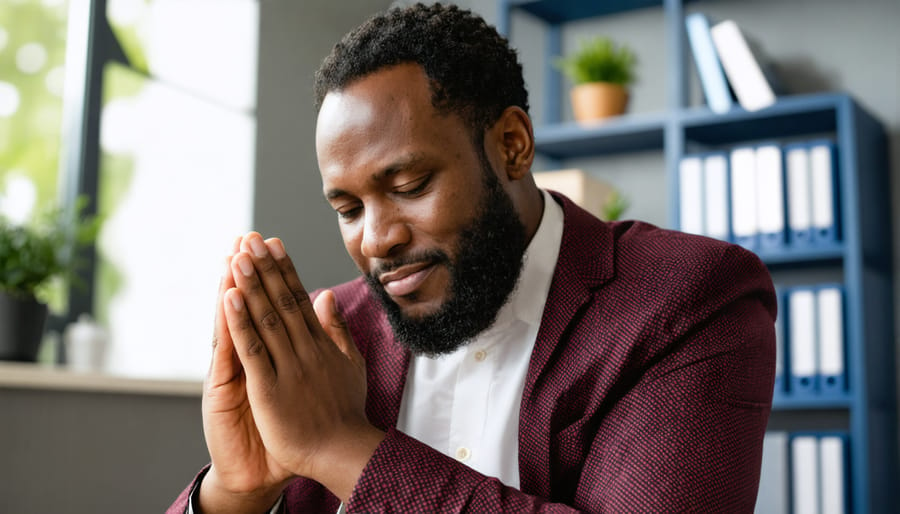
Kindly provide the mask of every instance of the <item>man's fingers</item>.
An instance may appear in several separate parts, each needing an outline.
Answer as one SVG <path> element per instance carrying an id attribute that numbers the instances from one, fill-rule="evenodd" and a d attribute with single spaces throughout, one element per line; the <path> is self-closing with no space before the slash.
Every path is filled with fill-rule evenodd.
<path id="1" fill-rule="evenodd" d="M 231 334 L 234 346 L 247 377 L 248 388 L 256 391 L 267 390 L 275 383 L 275 373 L 268 349 L 254 326 L 240 290 L 236 288 L 230 288 L 224 295 L 224 310 L 228 328 Z"/>
<path id="2" fill-rule="evenodd" d="M 287 254 L 284 246 L 281 240 L 277 238 L 270 238 L 264 242 L 278 267 L 283 279 L 299 307 L 308 328 L 309 332 L 315 335 L 321 335 L 322 331 L 319 325 L 319 321 L 308 294 L 301 282 L 291 259 Z"/>
<path id="3" fill-rule="evenodd" d="M 230 269 L 231 261 L 230 255 L 225 258 L 225 267 L 217 295 L 212 346 L 212 357 L 208 373 L 207 386 L 214 387 L 231 381 L 239 372 L 239 362 L 236 362 L 233 353 L 233 342 L 227 326 L 223 304 L 225 292 L 234 287 L 234 280 Z"/>
<path id="4" fill-rule="evenodd" d="M 242 292 L 241 297 L 246 307 L 248 319 L 251 319 L 259 336 L 273 358 L 275 366 L 280 362 L 291 363 L 294 352 L 282 315 L 274 305 L 272 300 L 258 273 L 253 260 L 249 254 L 243 251 L 233 256 L 232 269 L 236 286 Z"/>
<path id="5" fill-rule="evenodd" d="M 363 364 L 363 359 L 354 342 L 344 319 L 337 309 L 334 293 L 330 290 L 324 290 L 316 299 L 314 303 L 314 309 L 320 323 L 326 333 L 339 349 L 343 353 L 352 361 L 357 364 Z"/>

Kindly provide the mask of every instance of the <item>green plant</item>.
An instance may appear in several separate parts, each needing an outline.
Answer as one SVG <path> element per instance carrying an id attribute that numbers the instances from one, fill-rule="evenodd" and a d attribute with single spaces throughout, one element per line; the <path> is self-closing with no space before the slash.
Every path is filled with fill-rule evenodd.
<path id="1" fill-rule="evenodd" d="M 628 199 L 617 190 L 610 191 L 610 193 L 606 201 L 601 208 L 602 219 L 606 221 L 618 221 L 630 205 Z"/>
<path id="2" fill-rule="evenodd" d="M 554 62 L 555 66 L 567 76 L 575 85 L 593 82 L 608 82 L 628 86 L 636 80 L 635 70 L 638 59 L 627 45 L 617 45 L 610 38 L 599 36 L 592 39 L 582 41 L 579 49 L 571 55 L 557 58 Z"/>
<path id="3" fill-rule="evenodd" d="M 79 265 L 78 251 L 95 240 L 100 226 L 99 217 L 82 215 L 87 201 L 81 198 L 72 209 L 53 209 L 38 217 L 34 222 L 23 225 L 14 225 L 0 215 L 0 291 L 19 297 L 39 296 L 52 280 L 58 278 L 72 282 Z"/>

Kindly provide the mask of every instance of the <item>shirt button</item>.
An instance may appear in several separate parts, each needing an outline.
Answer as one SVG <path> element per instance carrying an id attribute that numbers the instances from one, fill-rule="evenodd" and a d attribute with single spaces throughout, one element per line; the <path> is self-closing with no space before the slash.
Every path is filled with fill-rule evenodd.
<path id="1" fill-rule="evenodd" d="M 481 362 L 485 360 L 487 355 L 487 352 L 483 350 L 478 350 L 474 355 L 475 360 L 479 362 Z"/>
<path id="2" fill-rule="evenodd" d="M 471 452 L 468 448 L 464 447 L 459 447 L 456 451 L 455 455 L 456 459 L 462 462 L 466 461 L 470 458 Z"/>

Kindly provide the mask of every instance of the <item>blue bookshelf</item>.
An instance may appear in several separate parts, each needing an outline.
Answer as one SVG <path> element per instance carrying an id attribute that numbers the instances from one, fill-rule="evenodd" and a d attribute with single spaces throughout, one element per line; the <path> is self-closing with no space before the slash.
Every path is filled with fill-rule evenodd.
<path id="1" fill-rule="evenodd" d="M 782 415 L 801 425 L 796 430 L 816 431 L 838 412 L 849 443 L 850 513 L 895 512 L 898 486 L 898 437 L 893 314 L 893 284 L 889 171 L 886 135 L 881 123 L 851 96 L 843 93 L 824 93 L 780 97 L 775 105 L 751 113 L 737 106 L 725 114 L 716 114 L 704 106 L 689 106 L 686 83 L 695 70 L 688 59 L 684 20 L 686 0 L 615 0 L 596 2 L 569 0 L 501 0 L 498 27 L 515 42 L 515 34 L 510 32 L 511 12 L 520 10 L 547 25 L 546 56 L 560 55 L 563 25 L 568 22 L 646 8 L 662 9 L 665 18 L 668 103 L 665 112 L 630 114 L 592 126 L 562 122 L 563 84 L 558 72 L 548 63 L 544 64 L 545 124 L 534 128 L 537 152 L 558 162 L 571 158 L 622 154 L 653 150 L 664 153 L 670 226 L 679 226 L 678 162 L 687 154 L 762 142 L 787 143 L 828 137 L 837 147 L 838 218 L 842 233 L 839 240 L 827 245 L 759 250 L 758 255 L 771 270 L 777 286 L 782 279 L 788 284 L 815 285 L 822 274 L 839 283 L 843 289 L 847 390 L 820 396 L 792 393 L 789 389 L 777 390 L 773 397 L 773 420 Z"/>
<path id="2" fill-rule="evenodd" d="M 664 131 L 669 116 L 662 114 L 627 116 L 592 125 L 580 125 L 574 122 L 535 127 L 536 151 L 548 157 L 556 159 L 624 153 L 652 150 L 662 150 L 664 143 Z"/>

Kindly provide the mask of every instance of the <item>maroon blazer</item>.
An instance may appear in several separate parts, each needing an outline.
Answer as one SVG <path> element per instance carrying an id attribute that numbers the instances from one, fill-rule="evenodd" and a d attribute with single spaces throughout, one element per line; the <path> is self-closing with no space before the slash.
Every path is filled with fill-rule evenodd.
<path id="1" fill-rule="evenodd" d="M 774 323 L 776 304 L 770 275 L 756 256 L 740 247 L 706 238 L 661 229 L 641 222 L 601 222 L 560 195 L 554 195 L 565 211 L 561 250 L 526 379 L 519 422 L 520 490 L 512 489 L 395 430 L 410 355 L 393 340 L 387 320 L 361 278 L 333 289 L 368 368 L 367 413 L 371 423 L 389 432 L 360 476 L 347 507 L 352 512 L 569 512 L 752 512 L 757 495 L 763 437 L 770 410 L 774 377 Z M 335 512 L 340 501 L 312 480 L 298 479 L 285 490 L 286 512 Z M 174 504 L 171 512 L 184 512 L 189 486 Z"/>

